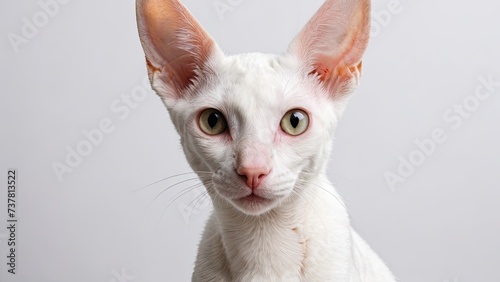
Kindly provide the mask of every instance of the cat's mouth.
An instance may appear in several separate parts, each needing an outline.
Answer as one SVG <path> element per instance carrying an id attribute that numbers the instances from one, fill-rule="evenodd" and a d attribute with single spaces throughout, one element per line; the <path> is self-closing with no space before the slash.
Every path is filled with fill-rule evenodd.
<path id="1" fill-rule="evenodd" d="M 243 197 L 237 198 L 232 200 L 233 204 L 239 209 L 245 213 L 252 215 L 258 215 L 266 212 L 272 209 L 275 205 L 277 199 L 269 199 L 258 195 L 252 192 L 251 194 Z"/>
<path id="2" fill-rule="evenodd" d="M 257 195 L 253 193 L 247 196 L 243 197 L 237 199 L 237 201 L 251 203 L 261 203 L 267 201 L 269 201 L 270 203 L 271 200 Z"/>

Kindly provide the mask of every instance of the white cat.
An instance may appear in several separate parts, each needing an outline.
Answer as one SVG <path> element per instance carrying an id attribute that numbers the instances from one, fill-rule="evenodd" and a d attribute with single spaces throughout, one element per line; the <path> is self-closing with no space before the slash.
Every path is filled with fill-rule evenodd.
<path id="1" fill-rule="evenodd" d="M 225 57 L 214 41 L 178 0 L 137 0 L 137 10 L 139 33 L 146 56 L 150 80 L 154 89 L 162 99 L 180 136 L 185 154 L 191 166 L 204 184 L 213 202 L 214 211 L 208 222 L 201 242 L 192 280 L 201 282 L 212 281 L 282 281 L 391 282 L 396 281 L 388 268 L 351 227 L 347 212 L 337 193 L 324 174 L 331 149 L 333 132 L 351 93 L 359 83 L 362 57 L 369 38 L 370 20 L 370 0 L 328 0 L 298 35 L 285 53 L 278 55 L 254 53 Z"/>

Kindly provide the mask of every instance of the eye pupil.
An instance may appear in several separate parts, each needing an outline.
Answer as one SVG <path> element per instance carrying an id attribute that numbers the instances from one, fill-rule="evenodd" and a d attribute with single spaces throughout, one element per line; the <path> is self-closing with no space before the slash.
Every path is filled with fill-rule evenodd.
<path id="1" fill-rule="evenodd" d="M 297 128 L 297 127 L 302 119 L 303 119 L 303 115 L 301 113 L 297 112 L 296 112 L 291 115 L 290 116 L 290 124 L 291 124 L 293 128 Z"/>
<path id="2" fill-rule="evenodd" d="M 212 129 L 216 126 L 219 119 L 219 115 L 217 113 L 213 112 L 213 114 L 212 112 L 208 118 L 208 124 Z"/>

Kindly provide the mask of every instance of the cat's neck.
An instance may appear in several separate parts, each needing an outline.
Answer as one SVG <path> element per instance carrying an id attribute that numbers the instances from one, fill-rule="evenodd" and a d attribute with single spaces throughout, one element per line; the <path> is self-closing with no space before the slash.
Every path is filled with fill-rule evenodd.
<path id="1" fill-rule="evenodd" d="M 261 267 L 264 265 L 272 267 L 266 270 L 256 269 L 247 273 L 279 272 L 288 273 L 293 276 L 298 274 L 303 266 L 309 242 L 317 241 L 320 237 L 333 236 L 335 230 L 340 230 L 349 226 L 347 213 L 339 196 L 326 179 L 322 177 L 310 180 L 301 194 L 293 197 L 267 213 L 257 216 L 246 216 L 227 203 L 214 201 L 214 209 L 218 230 L 223 243 L 227 260 L 233 270 L 252 268 L 253 265 Z"/>

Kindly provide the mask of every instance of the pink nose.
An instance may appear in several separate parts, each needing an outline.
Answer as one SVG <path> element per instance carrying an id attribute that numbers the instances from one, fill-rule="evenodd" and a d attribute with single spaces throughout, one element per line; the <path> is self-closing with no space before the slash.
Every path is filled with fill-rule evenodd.
<path id="1" fill-rule="evenodd" d="M 241 167 L 241 166 L 237 169 L 237 173 L 242 176 L 246 178 L 246 182 L 247 186 L 253 190 L 254 189 L 258 188 L 258 187 L 262 182 L 265 177 L 269 174 L 270 170 L 270 169 L 263 167 Z"/>

